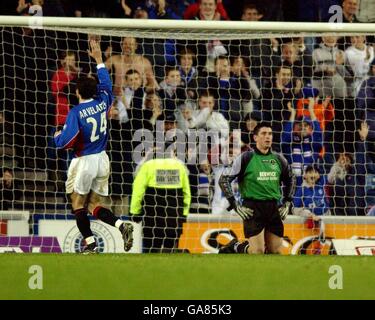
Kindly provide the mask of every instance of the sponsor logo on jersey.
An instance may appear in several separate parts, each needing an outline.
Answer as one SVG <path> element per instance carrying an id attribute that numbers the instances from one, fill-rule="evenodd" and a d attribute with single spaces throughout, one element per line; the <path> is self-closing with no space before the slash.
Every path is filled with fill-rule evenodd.
<path id="1" fill-rule="evenodd" d="M 273 171 L 265 172 L 266 171 L 261 171 L 260 170 L 259 175 L 257 178 L 258 181 L 268 181 L 272 180 L 273 181 L 278 180 L 277 172 Z"/>

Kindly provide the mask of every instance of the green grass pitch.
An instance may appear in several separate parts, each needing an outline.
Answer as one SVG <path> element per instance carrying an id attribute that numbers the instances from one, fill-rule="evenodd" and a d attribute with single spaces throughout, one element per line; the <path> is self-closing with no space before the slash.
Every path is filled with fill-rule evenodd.
<path id="1" fill-rule="evenodd" d="M 275 256 L 221 255 L 153 254 L 106 254 L 85 256 L 74 254 L 0 254 L 0 299 L 93 299 L 150 300 L 179 299 L 183 300 L 218 299 L 226 300 L 281 299 L 375 299 L 375 257 L 305 256 Z M 40 265 L 43 272 L 43 290 L 33 290 L 29 288 L 29 281 L 33 274 L 28 273 L 31 265 Z M 333 264 L 342 267 L 342 289 L 330 289 L 329 284 L 330 277 L 339 275 L 328 272 Z"/>

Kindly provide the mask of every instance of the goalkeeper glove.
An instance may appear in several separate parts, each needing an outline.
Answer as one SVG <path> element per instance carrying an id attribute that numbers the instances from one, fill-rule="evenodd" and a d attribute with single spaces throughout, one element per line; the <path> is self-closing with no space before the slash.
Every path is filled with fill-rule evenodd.
<path id="1" fill-rule="evenodd" d="M 282 220 L 286 220 L 284 219 L 288 216 L 287 215 L 292 213 L 293 203 L 291 201 L 287 201 L 282 205 L 280 206 L 278 210 L 279 210 L 279 214 Z"/>
<path id="2" fill-rule="evenodd" d="M 250 208 L 241 205 L 236 201 L 235 201 L 226 209 L 230 212 L 233 208 L 237 214 L 244 220 L 250 219 L 253 215 L 254 214 L 254 210 Z"/>

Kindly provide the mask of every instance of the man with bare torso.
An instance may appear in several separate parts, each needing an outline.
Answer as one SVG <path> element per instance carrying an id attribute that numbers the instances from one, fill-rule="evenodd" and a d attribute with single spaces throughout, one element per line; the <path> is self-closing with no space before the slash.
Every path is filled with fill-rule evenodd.
<path id="1" fill-rule="evenodd" d="M 137 48 L 138 44 L 136 39 L 132 37 L 125 37 L 122 41 L 122 55 L 114 55 L 110 57 L 106 60 L 105 64 L 108 69 L 112 69 L 114 67 L 115 76 L 114 83 L 114 96 L 121 96 L 121 90 L 125 83 L 125 75 L 128 70 L 133 69 L 139 72 L 142 77 L 144 86 L 152 88 L 157 88 L 158 86 L 157 82 L 155 79 L 153 70 L 150 61 L 146 58 L 136 53 Z"/>

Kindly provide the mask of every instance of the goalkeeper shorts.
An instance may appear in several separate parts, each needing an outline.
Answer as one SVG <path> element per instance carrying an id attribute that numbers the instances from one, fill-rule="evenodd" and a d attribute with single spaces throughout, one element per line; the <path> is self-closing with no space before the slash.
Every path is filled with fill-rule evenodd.
<path id="1" fill-rule="evenodd" d="M 242 204 L 247 207 L 252 208 L 254 211 L 253 217 L 244 221 L 243 224 L 245 237 L 248 238 L 255 236 L 260 233 L 263 229 L 276 235 L 276 236 L 283 237 L 284 231 L 284 226 L 279 214 L 278 208 L 278 204 L 276 200 L 255 200 L 245 199 Z"/>

